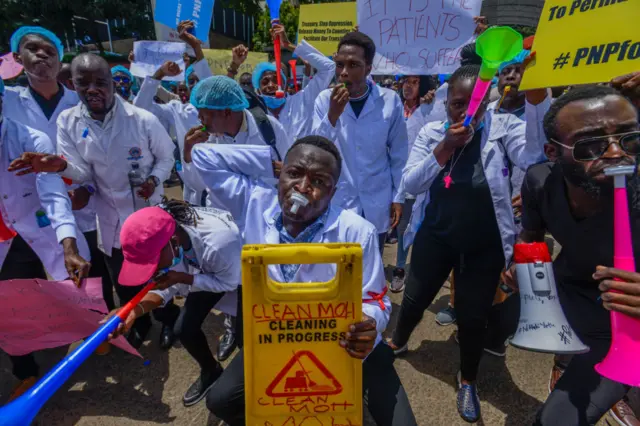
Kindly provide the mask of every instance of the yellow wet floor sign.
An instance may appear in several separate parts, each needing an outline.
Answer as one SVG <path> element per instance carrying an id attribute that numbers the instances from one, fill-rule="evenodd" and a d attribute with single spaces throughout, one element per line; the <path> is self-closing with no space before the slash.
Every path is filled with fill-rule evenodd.
<path id="1" fill-rule="evenodd" d="M 350 357 L 339 344 L 351 324 L 362 321 L 362 250 L 359 244 L 289 244 L 285 245 L 248 245 L 243 248 L 242 260 L 246 426 L 362 426 L 362 361 Z M 269 265 L 298 264 L 335 264 L 335 277 L 328 282 L 279 283 L 270 279 L 268 272 Z"/>

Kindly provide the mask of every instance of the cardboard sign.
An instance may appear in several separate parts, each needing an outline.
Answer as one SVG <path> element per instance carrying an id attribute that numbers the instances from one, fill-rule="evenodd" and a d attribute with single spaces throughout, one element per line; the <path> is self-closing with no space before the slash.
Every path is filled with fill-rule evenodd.
<path id="1" fill-rule="evenodd" d="M 154 20 L 158 23 L 162 24 L 170 28 L 177 28 L 179 23 L 184 20 L 190 20 L 194 21 L 195 27 L 195 36 L 200 40 L 208 42 L 211 22 L 213 16 L 214 0 L 156 0 L 154 15 Z"/>
<path id="2" fill-rule="evenodd" d="M 226 50 L 222 49 L 203 49 L 204 55 L 208 63 L 213 75 L 227 75 L 227 69 L 231 63 L 232 57 L 231 49 Z M 247 58 L 244 63 L 240 66 L 239 71 L 236 77 L 239 78 L 244 72 L 252 73 L 254 68 L 261 62 L 268 62 L 268 53 L 263 53 L 249 52 Z"/>
<path id="3" fill-rule="evenodd" d="M 546 0 L 537 29 L 532 50 L 536 52 L 535 58 L 524 74 L 520 89 L 524 90 L 540 88 L 606 82 L 618 76 L 637 71 L 640 67 L 640 39 L 638 31 L 638 21 L 640 17 L 640 6 L 637 0 Z"/>
<path id="4" fill-rule="evenodd" d="M 246 425 L 275 426 L 326 425 L 362 426 L 362 362 L 349 356 L 339 344 L 351 324 L 362 321 L 362 250 L 359 244 L 289 244 L 285 245 L 246 245 L 242 254 L 243 302 L 246 421 Z M 292 263 L 308 264 L 336 264 L 336 276 L 327 282 L 311 283 L 276 283 L 268 277 L 268 266 Z"/>
<path id="5" fill-rule="evenodd" d="M 357 11 L 359 30 L 370 36 L 376 44 L 376 52 L 372 73 L 383 75 L 428 75 L 442 73 L 451 73 L 459 67 L 460 49 L 465 45 L 473 41 L 475 26 L 473 17 L 480 14 L 482 0 L 357 0 Z"/>
<path id="6" fill-rule="evenodd" d="M 177 63 L 182 71 L 182 73 L 174 77 L 167 76 L 163 80 L 178 81 L 184 81 L 185 78 L 184 73 L 185 69 L 183 55 L 187 44 L 183 43 L 152 41 L 138 41 L 134 43 L 134 51 L 135 61 L 131 63 L 130 70 L 133 75 L 137 77 L 145 77 L 154 75 L 157 70 L 167 61 L 171 61 Z"/>
<path id="7" fill-rule="evenodd" d="M 300 6 L 298 33 L 298 40 L 304 39 L 315 47 L 326 56 L 333 56 L 337 49 L 338 43 L 343 36 L 347 33 L 353 31 L 356 26 L 357 15 L 355 2 L 346 2 L 344 3 L 314 4 Z"/>
<path id="8" fill-rule="evenodd" d="M 56 282 L 34 279 L 0 281 L 0 319 L 0 348 L 8 354 L 17 356 L 27 354 L 35 351 L 67 345 L 86 338 L 96 331 L 107 310 L 102 295 L 101 278 L 89 278 L 84 281 L 82 288 L 78 289 L 72 281 Z M 136 356 L 141 356 L 122 336 L 112 342 L 116 346 Z"/>

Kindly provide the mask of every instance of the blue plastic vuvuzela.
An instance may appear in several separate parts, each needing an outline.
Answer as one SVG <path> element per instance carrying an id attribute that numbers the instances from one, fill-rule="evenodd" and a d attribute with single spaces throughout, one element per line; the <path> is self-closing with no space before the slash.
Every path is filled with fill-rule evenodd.
<path id="1" fill-rule="evenodd" d="M 270 16 L 272 21 L 275 20 L 279 20 L 279 13 L 282 0 L 267 0 L 266 2 L 270 12 Z"/>

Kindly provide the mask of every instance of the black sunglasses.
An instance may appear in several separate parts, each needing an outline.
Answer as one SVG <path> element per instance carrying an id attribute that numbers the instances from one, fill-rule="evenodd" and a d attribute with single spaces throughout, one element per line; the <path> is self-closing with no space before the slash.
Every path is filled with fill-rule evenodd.
<path id="1" fill-rule="evenodd" d="M 583 162 L 596 160 L 602 157 L 608 149 L 611 144 L 615 143 L 619 145 L 626 154 L 631 155 L 640 155 L 640 130 L 620 134 L 616 134 L 596 137 L 579 140 L 572 146 L 565 145 L 551 138 L 551 141 L 567 149 L 571 150 L 574 160 Z M 613 141 L 612 138 L 618 138 Z"/>

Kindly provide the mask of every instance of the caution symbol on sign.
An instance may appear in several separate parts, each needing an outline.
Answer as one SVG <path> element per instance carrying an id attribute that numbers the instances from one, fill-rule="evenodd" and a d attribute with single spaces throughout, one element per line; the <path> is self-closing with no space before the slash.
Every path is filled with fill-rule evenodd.
<path id="1" fill-rule="evenodd" d="M 266 390 L 266 394 L 271 397 L 314 396 L 334 395 L 342 392 L 342 386 L 329 370 L 318 359 L 311 351 L 303 350 L 294 353 L 293 357 L 289 361 L 277 375 Z"/>

